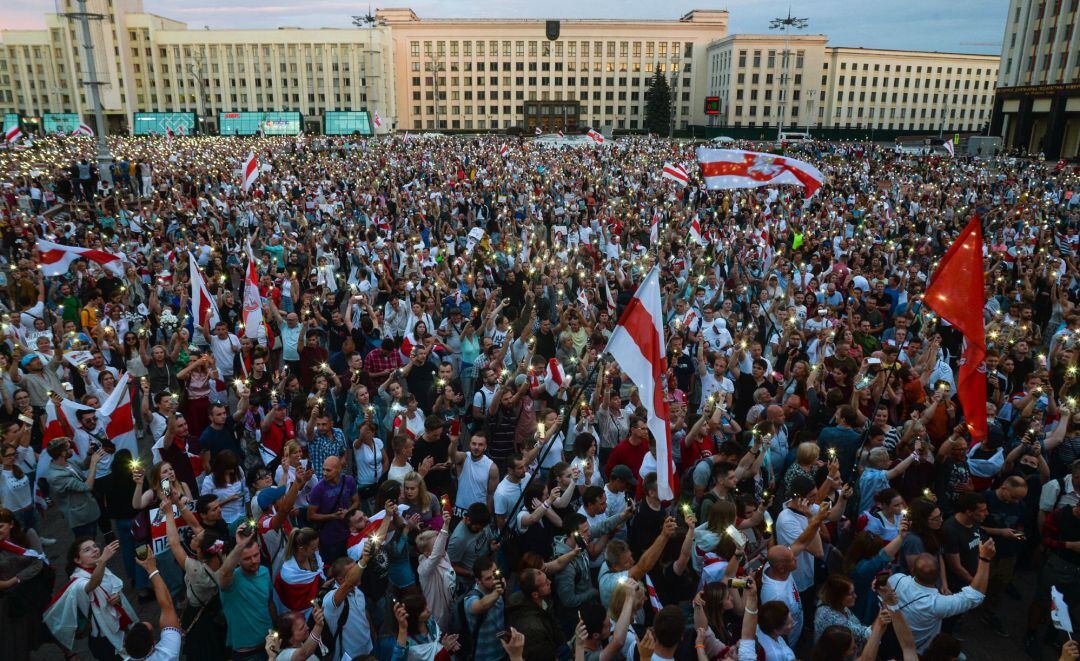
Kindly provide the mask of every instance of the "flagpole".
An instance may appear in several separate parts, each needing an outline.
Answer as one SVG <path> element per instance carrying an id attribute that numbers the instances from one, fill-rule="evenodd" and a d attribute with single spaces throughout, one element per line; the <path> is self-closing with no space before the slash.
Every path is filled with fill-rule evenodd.
<path id="1" fill-rule="evenodd" d="M 551 441 L 537 457 L 537 470 L 532 472 L 522 488 L 516 501 L 508 512 L 507 520 L 497 533 L 497 538 L 502 539 L 505 530 L 510 524 L 522 503 L 526 491 L 539 472 L 544 460 L 555 444 Z M 597 369 L 605 361 L 602 354 L 596 360 L 585 380 L 579 383 L 576 391 L 572 396 L 569 412 L 571 413 L 580 405 L 580 398 L 586 386 L 595 377 Z M 563 419 L 559 428 L 551 437 L 552 441 L 561 433 L 565 434 L 565 431 L 570 419 L 569 413 Z"/>

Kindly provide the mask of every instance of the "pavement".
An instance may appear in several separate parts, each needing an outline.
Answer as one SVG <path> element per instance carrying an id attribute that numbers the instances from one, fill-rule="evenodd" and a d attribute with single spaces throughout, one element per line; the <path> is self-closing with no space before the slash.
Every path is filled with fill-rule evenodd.
<path id="1" fill-rule="evenodd" d="M 1002 600 L 1002 619 L 1007 637 L 1001 635 L 979 620 L 977 612 L 965 614 L 959 636 L 963 638 L 966 657 L 969 661 L 997 661 L 1005 659 L 1024 661 L 1030 658 L 1024 652 L 1022 643 L 1027 620 L 1027 610 L 1036 581 L 1034 572 L 1029 570 L 1018 573 L 1013 582 L 1022 597 L 1019 601 L 1006 596 Z M 45 516 L 39 530 L 43 536 L 55 538 L 57 542 L 45 550 L 57 572 L 56 591 L 67 582 L 64 557 L 74 537 L 57 509 L 51 509 Z M 126 593 L 141 619 L 157 625 L 158 611 L 156 603 L 139 604 L 134 595 L 134 589 L 127 578 L 118 554 L 111 562 L 110 569 L 126 583 Z M 35 661 L 63 661 L 63 655 L 55 644 L 45 644 L 34 654 Z M 1049 661 L 1058 658 L 1059 649 L 1044 645 L 1042 660 Z M 76 641 L 76 649 L 81 659 L 91 659 L 85 640 Z"/>

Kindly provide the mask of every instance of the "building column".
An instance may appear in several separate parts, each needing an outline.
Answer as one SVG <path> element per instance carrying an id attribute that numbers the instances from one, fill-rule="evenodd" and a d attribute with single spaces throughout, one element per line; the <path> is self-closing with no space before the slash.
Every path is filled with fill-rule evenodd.
<path id="1" fill-rule="evenodd" d="M 1047 159 L 1055 159 L 1059 158 L 1063 144 L 1066 124 L 1065 112 L 1067 97 L 1064 92 L 1058 92 L 1052 99 L 1047 129 L 1042 142 L 1044 151 Z"/>
<path id="2" fill-rule="evenodd" d="M 988 135 L 995 136 L 1000 136 L 1004 139 L 1003 126 L 1004 128 L 1004 116 L 1002 111 L 1004 99 L 1000 94 L 995 94 L 994 103 L 992 109 L 990 125 Z"/>
<path id="3" fill-rule="evenodd" d="M 1011 144 L 1007 147 L 1014 147 L 1019 146 L 1026 149 L 1030 139 L 1033 126 L 1033 122 L 1032 109 L 1034 100 L 1032 96 L 1027 95 L 1020 98 L 1018 111 L 1015 117 L 1015 123 L 1016 127 Z"/>

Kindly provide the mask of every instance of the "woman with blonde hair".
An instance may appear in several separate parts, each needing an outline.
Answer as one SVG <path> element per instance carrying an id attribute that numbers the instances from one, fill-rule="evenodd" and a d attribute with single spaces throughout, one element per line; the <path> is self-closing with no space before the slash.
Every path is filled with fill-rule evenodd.
<path id="1" fill-rule="evenodd" d="M 624 659 L 631 659 L 638 642 L 636 633 L 630 626 L 634 613 L 641 609 L 645 601 L 646 594 L 645 585 L 628 577 L 624 580 L 619 582 L 612 593 L 607 612 L 609 622 L 614 622 L 611 638 L 604 649 L 620 650 Z"/>
<path id="2" fill-rule="evenodd" d="M 816 442 L 801 442 L 797 447 L 795 461 L 786 472 L 784 478 L 784 492 L 789 493 L 791 484 L 795 477 L 801 475 L 814 480 L 814 474 L 820 465 L 820 449 Z"/>
<path id="3" fill-rule="evenodd" d="M 420 521 L 430 530 L 437 530 L 442 527 L 443 517 L 442 505 L 439 500 L 427 490 L 424 478 L 419 472 L 411 471 L 405 475 L 402 485 L 402 492 L 399 503 L 408 505 L 410 518 L 414 515 L 419 515 Z"/>
<path id="4" fill-rule="evenodd" d="M 295 528 L 290 532 L 285 550 L 285 559 L 274 580 L 274 603 L 279 613 L 289 611 L 302 613 L 306 618 L 317 595 L 318 589 L 325 579 L 322 569 L 323 564 L 319 551 L 319 533 L 312 528 Z"/>

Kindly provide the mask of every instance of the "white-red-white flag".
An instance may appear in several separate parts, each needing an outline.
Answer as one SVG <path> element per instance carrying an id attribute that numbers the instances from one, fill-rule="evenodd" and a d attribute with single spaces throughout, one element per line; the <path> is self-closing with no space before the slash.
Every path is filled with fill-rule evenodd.
<path id="1" fill-rule="evenodd" d="M 171 145 L 174 137 L 174 132 L 172 127 L 166 126 L 166 138 L 167 144 Z"/>
<path id="2" fill-rule="evenodd" d="M 91 127 L 85 123 L 81 123 L 78 127 L 72 131 L 71 136 L 77 136 L 81 135 L 90 137 L 94 137 L 95 133 Z"/>
<path id="3" fill-rule="evenodd" d="M 62 245 L 41 239 L 37 239 L 37 249 L 39 253 L 39 262 L 42 274 L 48 276 L 55 276 L 64 274 L 68 272 L 71 264 L 78 259 L 83 259 L 100 265 L 118 277 L 122 277 L 124 273 L 123 260 L 122 256 L 95 249 Z"/>
<path id="4" fill-rule="evenodd" d="M 560 129 L 557 133 L 558 137 L 560 138 L 564 138 L 564 132 L 561 130 Z"/>
<path id="5" fill-rule="evenodd" d="M 9 144 L 14 144 L 21 140 L 23 136 L 21 129 L 17 124 L 6 131 L 5 136 L 5 142 Z"/>
<path id="6" fill-rule="evenodd" d="M 506 157 L 510 151 L 508 145 L 504 144 L 499 148 L 499 153 L 501 157 Z"/>
<path id="7" fill-rule="evenodd" d="M 586 135 L 597 144 L 601 144 L 605 142 L 604 136 L 600 133 L 590 128 Z"/>
<path id="8" fill-rule="evenodd" d="M 557 359 L 550 358 L 546 367 L 544 387 L 546 391 L 550 396 L 554 396 L 558 391 L 561 386 L 570 386 L 571 377 L 567 376 L 561 365 Z"/>
<path id="9" fill-rule="evenodd" d="M 650 243 L 655 246 L 659 244 L 659 214 L 654 214 L 652 220 L 650 231 Z"/>
<path id="10" fill-rule="evenodd" d="M 950 138 L 943 143 L 944 148 L 948 151 L 951 157 L 955 157 L 955 151 L 953 142 Z"/>
<path id="11" fill-rule="evenodd" d="M 373 113 L 372 119 L 374 128 L 377 129 L 381 128 L 382 124 L 381 117 L 376 109 Z"/>
<path id="12" fill-rule="evenodd" d="M 207 286 L 202 273 L 193 254 L 189 252 L 189 262 L 191 289 L 191 307 L 194 323 L 196 327 L 208 326 L 211 331 L 220 319 L 217 306 Z"/>
<path id="13" fill-rule="evenodd" d="M 689 182 L 689 177 L 687 172 L 681 165 L 673 163 L 664 163 L 662 173 L 662 178 L 673 180 L 681 186 L 686 187 Z"/>
<path id="14" fill-rule="evenodd" d="M 104 421 L 107 436 L 118 449 L 128 449 L 134 458 L 139 456 L 129 384 L 130 373 L 125 372 L 118 381 L 113 391 L 97 411 L 99 418 Z"/>
<path id="15" fill-rule="evenodd" d="M 608 342 L 606 350 L 637 387 L 643 407 L 647 412 L 647 425 L 656 441 L 657 475 L 658 492 L 661 500 L 673 500 L 675 475 L 672 456 L 667 404 L 664 397 L 663 378 L 666 373 L 665 346 L 659 274 L 659 266 L 654 266 L 642 282 L 624 311 Z"/>
<path id="16" fill-rule="evenodd" d="M 825 178 L 821 171 L 807 162 L 774 154 L 732 149 L 699 148 L 696 153 L 707 189 L 726 189 L 749 188 L 773 185 L 792 184 L 804 187 L 806 198 L 811 197 L 824 182 Z"/>
<path id="17" fill-rule="evenodd" d="M 608 280 L 605 276 L 603 279 L 606 311 L 610 315 L 614 315 L 616 308 L 616 303 L 609 286 Z"/>
<path id="18" fill-rule="evenodd" d="M 692 221 L 689 234 L 691 239 L 703 247 L 707 245 L 707 242 L 702 233 L 699 220 L 696 216 Z"/>
<path id="19" fill-rule="evenodd" d="M 259 176 L 260 168 L 259 162 L 254 152 L 250 152 L 244 164 L 242 172 L 242 186 L 244 191 L 248 190 Z"/>
<path id="20" fill-rule="evenodd" d="M 243 313 L 244 335 L 256 340 L 263 322 L 262 305 L 262 299 L 254 259 L 249 259 L 245 284 L 243 302 Z"/>
<path id="21" fill-rule="evenodd" d="M 535 129 L 535 135 L 538 136 L 542 135 L 543 132 L 539 126 L 538 125 Z"/>

